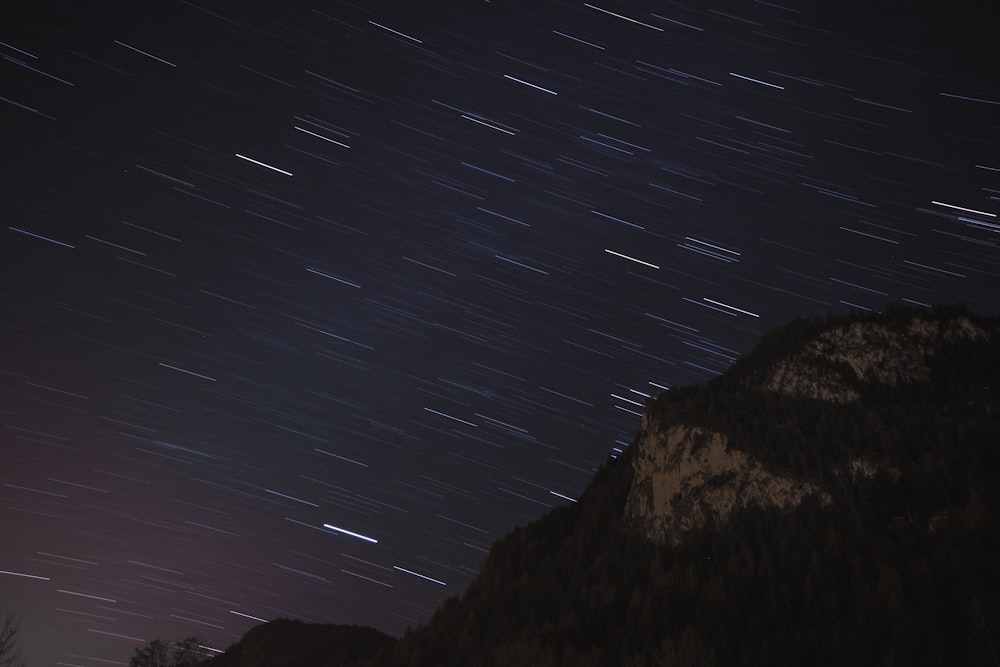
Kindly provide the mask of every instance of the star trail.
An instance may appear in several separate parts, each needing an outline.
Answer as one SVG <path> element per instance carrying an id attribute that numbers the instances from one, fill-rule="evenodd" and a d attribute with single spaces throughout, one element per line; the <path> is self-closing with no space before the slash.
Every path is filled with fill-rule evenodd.
<path id="1" fill-rule="evenodd" d="M 332 3 L 235 9 L 194 1 L 77 6 L 42 0 L 11 14 L 0 29 L 2 160 L 0 425 L 0 610 L 20 613 L 29 665 L 124 665 L 142 640 L 200 635 L 220 651 L 264 618 L 367 624 L 394 635 L 429 619 L 441 600 L 462 591 L 496 538 L 581 494 L 599 464 L 630 446 L 646 397 L 720 374 L 765 332 L 799 315 L 957 302 L 988 315 L 1000 313 L 1000 70 L 992 3 L 830 5 L 747 2 L 580 2 Z"/>

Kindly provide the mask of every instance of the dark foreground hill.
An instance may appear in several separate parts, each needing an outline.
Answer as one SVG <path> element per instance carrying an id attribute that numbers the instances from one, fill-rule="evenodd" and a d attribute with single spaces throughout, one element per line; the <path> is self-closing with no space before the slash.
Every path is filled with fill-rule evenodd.
<path id="1" fill-rule="evenodd" d="M 498 540 L 463 596 L 447 600 L 428 623 L 350 665 L 370 667 L 406 666 L 687 665 L 1000 665 L 1000 484 L 1000 321 L 939 308 L 933 312 L 893 311 L 884 315 L 855 315 L 795 322 L 768 335 L 725 374 L 706 384 L 667 392 L 647 403 L 641 431 L 621 458 L 607 462 L 575 505 L 558 508 Z M 312 665 L 345 664 L 331 652 Z M 225 665 L 286 665 L 238 660 Z"/>
<path id="2" fill-rule="evenodd" d="M 280 619 L 253 628 L 223 654 L 216 657 L 206 663 L 212 667 L 312 667 L 343 664 L 372 654 L 379 649 L 395 644 L 394 639 L 370 627 L 341 625 L 309 624 L 294 620 Z"/>

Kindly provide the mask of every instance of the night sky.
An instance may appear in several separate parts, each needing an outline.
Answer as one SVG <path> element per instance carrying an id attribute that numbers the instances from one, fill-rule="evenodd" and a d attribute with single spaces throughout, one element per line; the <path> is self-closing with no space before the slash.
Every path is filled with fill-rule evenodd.
<path id="1" fill-rule="evenodd" d="M 996 15 L 951 3 L 740 3 L 593 2 L 324 3 L 261 11 L 202 2 L 26 3 L 0 26 L 0 127 L 3 132 L 0 249 L 0 610 L 20 613 L 29 665 L 125 665 L 136 644 L 199 634 L 223 649 L 263 618 L 368 624 L 395 635 L 428 619 L 444 597 L 461 593 L 496 537 L 579 495 L 599 464 L 632 442 L 646 396 L 717 375 L 768 330 L 801 315 L 958 301 L 988 315 L 1000 312 L 1000 60 L 995 45 Z"/>

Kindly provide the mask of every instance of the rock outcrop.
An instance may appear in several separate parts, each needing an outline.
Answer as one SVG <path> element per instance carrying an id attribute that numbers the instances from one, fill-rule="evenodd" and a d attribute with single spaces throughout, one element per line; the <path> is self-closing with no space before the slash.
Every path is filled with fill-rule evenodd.
<path id="1" fill-rule="evenodd" d="M 729 446 L 726 436 L 697 426 L 662 424 L 646 415 L 636 446 L 633 461 L 633 481 L 625 509 L 627 520 L 648 538 L 660 543 L 678 543 L 688 531 L 703 525 L 708 519 L 722 523 L 736 510 L 751 505 L 794 508 L 808 495 L 820 493 L 825 502 L 828 498 L 816 485 L 773 474 L 739 450 Z"/>
<path id="2" fill-rule="evenodd" d="M 769 390 L 834 402 L 852 402 L 860 397 L 855 385 L 860 381 L 894 385 L 928 381 L 930 376 L 930 359 L 941 344 L 950 344 L 964 340 L 974 340 L 987 336 L 988 332 L 967 318 L 942 321 L 913 317 L 905 327 L 861 322 L 856 322 L 824 332 L 798 352 L 779 362 L 771 370 L 764 384 Z"/>
<path id="3" fill-rule="evenodd" d="M 624 519 L 640 533 L 659 543 L 679 543 L 687 533 L 711 521 L 721 525 L 737 510 L 750 506 L 796 508 L 809 495 L 818 494 L 822 503 L 830 502 L 831 495 L 814 482 L 780 475 L 749 455 L 726 434 L 687 419 L 671 408 L 667 394 L 649 401 L 631 459 L 633 480 L 626 503 Z M 997 335 L 995 328 L 987 329 L 966 316 L 944 317 L 916 314 L 904 317 L 849 321 L 819 326 L 807 339 L 790 338 L 788 351 L 783 349 L 784 339 L 771 346 L 769 360 L 751 368 L 737 384 L 729 384 L 727 391 L 735 391 L 734 404 L 748 394 L 761 393 L 840 405 L 856 404 L 873 388 L 932 383 L 936 355 L 960 345 L 981 342 Z M 838 477 L 845 474 L 853 480 L 871 479 L 882 469 L 894 479 L 901 477 L 900 462 L 863 456 L 838 461 L 835 453 L 826 464 L 826 472 Z M 726 402 L 721 393 L 715 402 Z"/>

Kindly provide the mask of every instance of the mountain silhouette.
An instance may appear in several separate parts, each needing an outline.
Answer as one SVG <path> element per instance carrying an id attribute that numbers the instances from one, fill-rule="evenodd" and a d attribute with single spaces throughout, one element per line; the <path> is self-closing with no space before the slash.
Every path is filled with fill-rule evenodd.
<path id="1" fill-rule="evenodd" d="M 281 655 L 277 645 L 294 643 L 311 665 L 492 667 L 564 665 L 578 667 L 618 665 L 633 667 L 733 665 L 1000 665 L 1000 523 L 1000 320 L 980 317 L 957 307 L 922 311 L 894 308 L 883 314 L 855 314 L 799 320 L 768 334 L 724 374 L 704 384 L 671 390 L 647 400 L 640 432 L 620 457 L 606 461 L 576 504 L 554 509 L 496 542 L 465 592 L 444 602 L 426 625 L 410 630 L 399 641 L 332 626 L 304 626 L 272 632 L 273 623 L 250 631 L 238 645 L 211 661 L 212 667 L 307 664 Z M 361 648 L 351 655 L 337 648 L 337 641 Z"/>
<path id="2" fill-rule="evenodd" d="M 254 627 L 224 653 L 204 663 L 213 667 L 311 667 L 343 664 L 373 653 L 377 650 L 395 643 L 394 639 L 370 627 L 341 625 L 311 624 L 289 619 L 279 619 Z"/>

